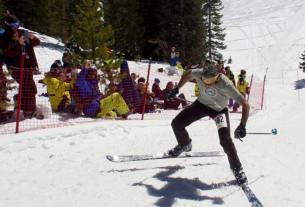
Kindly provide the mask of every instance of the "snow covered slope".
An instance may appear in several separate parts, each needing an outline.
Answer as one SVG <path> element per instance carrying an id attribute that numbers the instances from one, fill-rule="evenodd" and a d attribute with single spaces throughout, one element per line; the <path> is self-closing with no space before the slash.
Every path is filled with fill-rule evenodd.
<path id="1" fill-rule="evenodd" d="M 244 193 L 238 188 L 230 171 L 226 156 L 218 158 L 195 158 L 148 161 L 128 163 L 111 163 L 104 157 L 108 154 L 141 154 L 163 152 L 175 146 L 176 141 L 170 125 L 171 120 L 149 121 L 132 121 L 113 121 L 28 132 L 20 134 L 0 136 L 0 207 L 7 207 L 85 207 L 106 207 L 181 206 L 189 207 L 210 206 L 239 207 L 250 206 Z M 234 140 L 237 150 L 253 191 L 265 206 L 276 207 L 304 207 L 305 203 L 303 197 L 305 190 L 305 140 L 304 113 L 305 97 L 305 74 L 298 70 L 299 55 L 304 52 L 305 36 L 305 26 L 303 22 L 305 11 L 305 2 L 300 0 L 280 1 L 271 0 L 243 1 L 233 1 L 224 0 L 224 23 L 228 33 L 226 41 L 228 47 L 224 54 L 225 58 L 232 56 L 233 62 L 231 66 L 235 74 L 244 68 L 258 80 L 262 80 L 268 66 L 266 89 L 266 107 L 248 118 L 247 132 L 271 132 L 272 128 L 278 128 L 278 135 L 249 135 L 242 141 Z M 191 125 L 187 128 L 193 140 L 193 151 L 204 151 L 221 150 L 214 121 L 205 119 Z M 61 58 L 62 48 L 54 47 L 53 40 L 41 35 L 44 46 L 36 49 L 36 54 L 41 66 L 48 68 L 53 61 Z M 232 132 L 239 123 L 239 116 L 233 116 L 231 122 Z M 146 68 L 146 64 L 136 66 Z"/>

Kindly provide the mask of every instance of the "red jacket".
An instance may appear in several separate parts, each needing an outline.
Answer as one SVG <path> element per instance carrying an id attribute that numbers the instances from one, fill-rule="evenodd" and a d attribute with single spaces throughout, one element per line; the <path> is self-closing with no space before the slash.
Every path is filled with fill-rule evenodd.
<path id="1" fill-rule="evenodd" d="M 155 94 L 155 98 L 159 97 L 157 98 L 161 99 L 164 99 L 164 96 L 159 86 L 160 85 L 158 85 L 154 83 L 152 87 L 152 92 L 156 93 Z"/>
<path id="2" fill-rule="evenodd" d="M 4 54 L 4 60 L 7 67 L 13 67 L 20 68 L 21 57 L 22 49 L 22 45 L 19 44 L 19 42 L 13 40 L 5 33 L 1 36 L 0 45 Z M 24 67 L 29 69 L 31 70 L 35 70 L 38 66 L 37 62 L 33 48 L 35 46 L 39 46 L 40 44 L 40 40 L 36 37 L 32 38 L 34 39 L 29 39 L 30 43 L 26 42 L 26 50 L 24 62 Z M 24 32 L 24 30 L 22 30 L 18 29 L 17 32 L 18 36 L 21 36 Z"/>

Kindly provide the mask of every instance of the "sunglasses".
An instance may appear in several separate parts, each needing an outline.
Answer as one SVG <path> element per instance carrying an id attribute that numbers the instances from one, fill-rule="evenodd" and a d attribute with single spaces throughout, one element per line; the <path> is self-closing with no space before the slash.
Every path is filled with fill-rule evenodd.
<path id="1" fill-rule="evenodd" d="M 15 22 L 11 23 L 9 23 L 6 21 L 5 20 L 5 24 L 11 27 L 18 27 L 20 25 L 20 21 Z"/>
<path id="2" fill-rule="evenodd" d="M 220 75 L 220 73 L 218 74 L 214 77 L 210 78 L 207 78 L 202 75 L 202 79 L 203 83 L 208 85 L 214 83 Z"/>

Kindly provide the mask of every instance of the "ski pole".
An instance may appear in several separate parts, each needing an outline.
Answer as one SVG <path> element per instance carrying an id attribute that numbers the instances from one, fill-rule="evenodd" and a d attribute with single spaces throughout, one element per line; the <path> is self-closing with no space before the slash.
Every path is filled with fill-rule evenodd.
<path id="1" fill-rule="evenodd" d="M 194 103 L 191 101 L 189 101 L 185 99 L 179 97 L 175 97 L 175 99 L 177 99 L 190 103 Z"/>
<path id="2" fill-rule="evenodd" d="M 257 135 L 270 134 L 277 135 L 277 129 L 275 128 L 273 129 L 272 129 L 270 133 L 246 133 L 249 134 L 259 134 Z"/>

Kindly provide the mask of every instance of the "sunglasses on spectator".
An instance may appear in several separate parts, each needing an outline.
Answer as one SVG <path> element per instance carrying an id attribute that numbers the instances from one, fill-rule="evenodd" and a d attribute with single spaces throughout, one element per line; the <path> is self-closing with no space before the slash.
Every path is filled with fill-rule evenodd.
<path id="1" fill-rule="evenodd" d="M 6 21 L 5 20 L 5 24 L 11 27 L 18 27 L 20 25 L 20 21 L 15 22 L 11 23 L 9 23 Z"/>
<path id="2" fill-rule="evenodd" d="M 207 78 L 202 75 L 202 79 L 203 83 L 208 85 L 214 83 L 217 79 L 219 77 L 220 73 L 218 74 L 214 77 L 210 78 Z"/>

